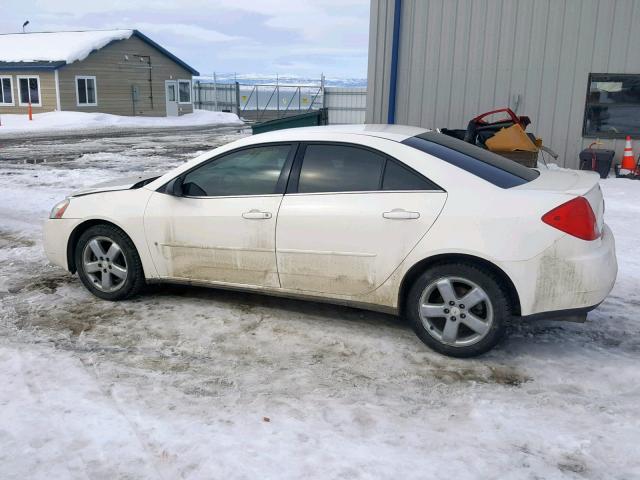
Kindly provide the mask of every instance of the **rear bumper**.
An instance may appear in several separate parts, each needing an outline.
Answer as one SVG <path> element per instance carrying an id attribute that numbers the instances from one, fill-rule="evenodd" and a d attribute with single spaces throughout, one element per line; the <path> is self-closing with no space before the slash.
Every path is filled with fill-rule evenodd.
<path id="1" fill-rule="evenodd" d="M 590 242 L 577 239 L 568 235 L 560 238 L 554 244 L 539 255 L 530 260 L 518 262 L 506 262 L 504 268 L 514 282 L 520 298 L 522 316 L 544 314 L 549 317 L 560 316 L 553 312 L 586 310 L 593 309 L 607 297 L 613 287 L 617 274 L 617 265 L 614 236 L 609 228 L 605 223 L 601 238 Z"/>
<path id="2" fill-rule="evenodd" d="M 593 306 L 571 309 L 545 312 L 519 317 L 525 321 L 548 320 L 561 321 L 565 321 L 581 323 L 585 321 L 588 313 L 598 307 L 599 304 Z"/>

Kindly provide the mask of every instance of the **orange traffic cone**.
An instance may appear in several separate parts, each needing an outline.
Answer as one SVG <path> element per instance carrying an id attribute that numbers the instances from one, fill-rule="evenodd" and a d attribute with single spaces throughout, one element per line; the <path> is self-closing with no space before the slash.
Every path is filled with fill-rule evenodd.
<path id="1" fill-rule="evenodd" d="M 621 168 L 626 170 L 635 171 L 636 167 L 636 163 L 633 156 L 633 152 L 631 142 L 631 137 L 627 135 L 621 166 Z"/>

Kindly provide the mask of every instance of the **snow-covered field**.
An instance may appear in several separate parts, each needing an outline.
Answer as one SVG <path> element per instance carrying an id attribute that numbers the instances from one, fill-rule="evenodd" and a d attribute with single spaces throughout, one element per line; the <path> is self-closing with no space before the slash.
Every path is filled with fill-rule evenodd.
<path id="1" fill-rule="evenodd" d="M 0 142 L 0 479 L 232 478 L 555 479 L 640 479 L 640 182 L 612 179 L 601 182 L 606 198 L 606 218 L 616 234 L 620 272 L 613 294 L 582 324 L 543 322 L 512 326 L 508 340 L 490 354 L 474 360 L 454 360 L 430 352 L 401 320 L 385 315 L 341 307 L 211 290 L 163 286 L 129 302 L 107 303 L 90 296 L 75 277 L 48 265 L 41 248 L 41 222 L 52 205 L 72 190 L 132 172 L 164 170 L 239 134 L 227 130 L 219 132 L 163 134 L 68 141 Z M 54 163 L 28 163 L 46 158 Z"/>
<path id="2" fill-rule="evenodd" d="M 138 129 L 145 129 L 181 127 L 195 127 L 237 124 L 243 124 L 235 113 L 216 112 L 196 109 L 192 113 L 171 117 L 122 116 L 103 113 L 89 113 L 85 112 L 57 111 L 37 114 L 33 114 L 33 120 L 29 120 L 26 114 L 4 114 L 0 116 L 0 139 L 14 137 L 18 135 L 26 135 L 48 133 L 75 133 L 87 131 L 96 131 L 105 132 Z"/>

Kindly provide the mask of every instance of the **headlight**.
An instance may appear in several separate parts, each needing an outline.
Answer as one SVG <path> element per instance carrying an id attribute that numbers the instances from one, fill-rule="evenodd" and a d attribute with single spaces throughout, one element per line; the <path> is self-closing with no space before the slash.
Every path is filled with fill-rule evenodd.
<path id="1" fill-rule="evenodd" d="M 69 199 L 67 198 L 62 201 L 56 204 L 51 210 L 49 218 L 52 219 L 59 219 L 63 217 L 64 213 L 66 210 L 70 203 Z"/>

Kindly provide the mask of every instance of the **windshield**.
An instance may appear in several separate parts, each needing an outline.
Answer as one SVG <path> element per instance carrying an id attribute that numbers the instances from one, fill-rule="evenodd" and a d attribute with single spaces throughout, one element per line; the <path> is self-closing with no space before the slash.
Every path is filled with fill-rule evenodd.
<path id="1" fill-rule="evenodd" d="M 521 165 L 516 162 L 461 140 L 436 132 L 428 132 L 406 139 L 402 143 L 434 156 L 471 173 L 501 188 L 509 188 L 530 182 L 539 176 L 539 172 Z"/>

